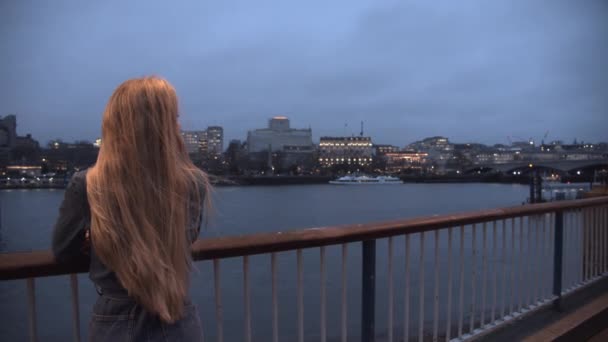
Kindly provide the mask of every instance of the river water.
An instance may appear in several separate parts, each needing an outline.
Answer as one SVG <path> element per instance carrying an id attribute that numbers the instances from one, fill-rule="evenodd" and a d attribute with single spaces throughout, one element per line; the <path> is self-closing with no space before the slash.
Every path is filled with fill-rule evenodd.
<path id="1" fill-rule="evenodd" d="M 341 224 L 358 223 L 521 205 L 528 195 L 527 186 L 495 184 L 405 184 L 390 186 L 344 186 L 318 185 L 259 187 L 219 187 L 214 190 L 214 207 L 210 225 L 201 234 L 201 238 L 280 231 Z M 48 249 L 53 226 L 63 194 L 63 190 L 0 190 L 0 253 Z M 35 279 L 39 340 L 62 341 L 70 340 L 72 335 L 72 316 L 68 276 Z M 410 333 L 413 337 L 418 330 L 420 299 L 420 272 L 424 271 L 425 331 L 432 328 L 434 279 L 433 264 L 434 233 L 426 233 L 425 237 L 424 268 L 420 268 L 420 234 L 413 234 L 410 240 Z M 272 333 L 271 325 L 270 256 L 263 255 L 250 257 L 250 281 L 252 301 L 252 332 L 254 341 L 269 341 Z M 222 261 L 221 274 L 225 341 L 243 341 L 243 314 L 242 259 L 235 258 Z M 27 339 L 27 305 L 25 280 L 0 282 L 0 340 L 19 341 Z M 296 252 L 287 252 L 278 254 L 278 287 L 280 334 L 283 341 L 294 340 L 297 332 L 296 287 Z M 319 249 L 303 250 L 304 284 L 304 327 L 307 340 L 316 341 L 319 337 Z M 213 290 L 212 262 L 198 262 L 193 276 L 191 296 L 199 308 L 207 341 L 215 340 L 216 330 Z M 341 246 L 327 247 L 327 321 L 329 340 L 339 339 L 340 334 Z M 348 244 L 347 271 L 348 333 L 355 337 L 360 334 L 361 296 L 361 243 Z M 380 338 L 387 325 L 387 239 L 377 241 L 376 329 Z M 395 333 L 401 334 L 404 325 L 405 255 L 405 237 L 394 238 Z M 445 330 L 447 287 L 445 283 L 447 264 L 458 257 L 459 228 L 453 231 L 454 247 L 451 255 L 447 254 L 447 229 L 440 232 L 438 241 L 440 273 L 440 329 Z M 82 334 L 86 337 L 91 308 L 98 295 L 85 274 L 79 276 L 81 321 Z M 463 272 L 481 271 L 481 261 L 470 263 L 472 230 L 467 226 L 465 233 L 467 262 Z M 509 256 L 497 255 L 488 259 L 488 271 L 510 261 Z M 464 307 L 471 307 L 471 296 L 466 290 Z M 481 229 L 476 229 L 477 246 L 481 246 Z M 549 278 L 545 277 L 538 286 L 548 288 Z M 499 281 L 497 293 L 509 288 Z M 452 310 L 456 315 L 457 300 L 453 299 Z M 466 276 L 465 287 L 471 282 Z M 503 227 L 499 221 L 499 236 Z M 492 241 L 491 229 L 487 238 Z"/>

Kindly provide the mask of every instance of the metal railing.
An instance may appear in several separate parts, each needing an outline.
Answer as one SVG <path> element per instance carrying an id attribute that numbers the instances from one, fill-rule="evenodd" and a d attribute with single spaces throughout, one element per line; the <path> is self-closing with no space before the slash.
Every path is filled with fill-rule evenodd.
<path id="1" fill-rule="evenodd" d="M 349 313 L 347 262 L 351 245 L 361 243 L 361 297 L 360 340 L 372 341 L 379 336 L 386 341 L 465 340 L 482 335 L 503 324 L 551 303 L 559 309 L 562 296 L 592 283 L 606 275 L 608 270 L 608 197 L 599 198 L 538 204 L 457 214 L 365 224 L 338 226 L 198 240 L 193 246 L 193 259 L 199 261 L 207 260 L 212 263 L 216 340 L 224 342 L 224 312 L 222 289 L 222 259 L 242 258 L 243 310 L 243 340 L 252 342 L 252 320 L 250 255 L 269 255 L 271 279 L 271 335 L 264 340 L 279 341 L 279 308 L 277 260 L 279 252 L 296 253 L 296 335 L 289 339 L 304 342 L 305 331 L 303 250 L 319 249 L 319 266 L 319 331 L 318 340 L 325 342 L 328 338 L 328 299 L 333 304 L 339 301 L 340 315 L 340 341 L 350 338 L 348 329 Z M 35 282 L 36 277 L 70 275 L 74 340 L 80 341 L 80 317 L 77 273 L 86 272 L 89 265 L 57 265 L 49 251 L 25 253 L 0 254 L 0 280 L 26 279 L 30 338 L 37 341 Z M 339 246 L 341 250 L 340 299 L 327 297 L 327 249 Z M 385 252 L 386 258 L 385 282 L 378 282 L 376 269 Z M 386 295 L 386 301 L 378 302 L 376 296 L 379 291 Z M 376 242 L 386 242 L 386 250 L 377 250 Z M 386 331 L 376 331 L 379 316 Z M 398 306 L 402 306 L 402 317 L 398 320 L 395 313 Z M 403 254 L 402 262 L 396 262 L 395 253 Z M 397 277 L 402 287 L 395 287 Z M 415 325 L 413 313 L 418 319 Z"/>

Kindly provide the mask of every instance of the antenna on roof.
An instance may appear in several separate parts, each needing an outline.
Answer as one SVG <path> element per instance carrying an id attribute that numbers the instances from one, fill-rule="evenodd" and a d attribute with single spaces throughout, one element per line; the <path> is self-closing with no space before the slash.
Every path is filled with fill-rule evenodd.
<path id="1" fill-rule="evenodd" d="M 360 136 L 363 137 L 364 133 L 364 124 L 362 120 L 361 123 L 361 127 Z"/>

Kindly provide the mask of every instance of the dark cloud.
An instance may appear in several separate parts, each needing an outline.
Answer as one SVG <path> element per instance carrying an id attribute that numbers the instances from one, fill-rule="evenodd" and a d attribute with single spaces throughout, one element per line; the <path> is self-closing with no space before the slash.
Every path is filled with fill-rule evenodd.
<path id="1" fill-rule="evenodd" d="M 55 1 L 42 4 L 25 1 L 0 3 L 0 37 L 5 44 L 0 60 L 0 114 L 17 113 L 20 133 L 30 132 L 42 141 L 59 136 L 68 139 L 93 139 L 99 135 L 100 115 L 111 92 L 123 79 L 149 74 L 163 75 L 175 85 L 181 98 L 182 126 L 197 129 L 210 125 L 224 125 L 227 138 L 244 138 L 248 129 L 264 126 L 268 117 L 278 114 L 290 115 L 294 126 L 312 127 L 315 136 L 358 133 L 361 119 L 376 141 L 402 145 L 425 136 L 441 134 L 459 141 L 506 142 L 506 136 L 541 137 L 548 130 L 552 139 L 608 140 L 608 71 L 604 61 L 608 60 L 608 3 L 600 0 L 582 2 L 541 0 L 469 1 L 445 1 L 308 1 L 296 5 L 278 1 L 167 2 L 161 1 L 97 2 Z"/>

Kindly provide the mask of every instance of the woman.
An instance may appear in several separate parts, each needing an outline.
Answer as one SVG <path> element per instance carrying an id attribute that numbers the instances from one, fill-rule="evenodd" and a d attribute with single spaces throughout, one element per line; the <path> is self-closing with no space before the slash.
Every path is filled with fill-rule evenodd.
<path id="1" fill-rule="evenodd" d="M 187 154 L 180 134 L 177 97 L 174 89 L 167 81 L 155 77 L 127 80 L 117 88 L 109 100 L 103 116 L 102 131 L 102 142 L 96 164 L 88 170 L 77 172 L 67 187 L 53 235 L 53 251 L 58 262 L 78 262 L 90 254 L 90 276 L 100 295 L 94 307 L 89 331 L 90 341 L 202 341 L 202 331 L 198 314 L 188 295 L 191 260 L 190 245 L 199 235 L 204 201 L 207 207 L 209 203 L 207 176 L 192 164 Z"/>

